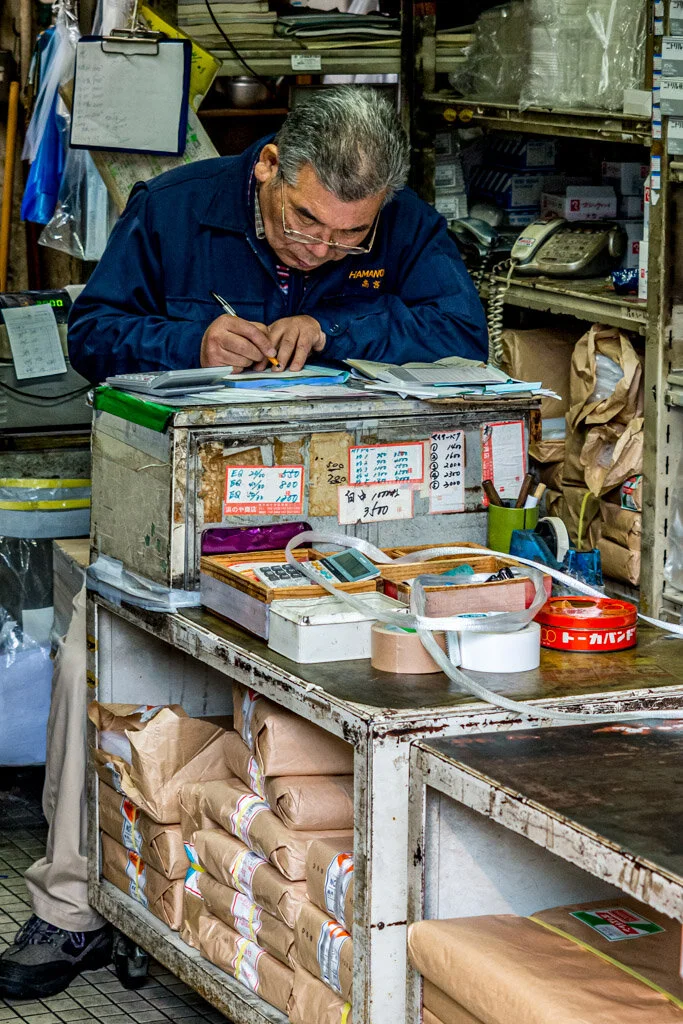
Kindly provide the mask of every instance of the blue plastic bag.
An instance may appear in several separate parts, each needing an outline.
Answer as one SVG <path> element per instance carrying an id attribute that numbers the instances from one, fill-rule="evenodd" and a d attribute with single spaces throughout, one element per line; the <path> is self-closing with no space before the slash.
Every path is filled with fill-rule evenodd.
<path id="1" fill-rule="evenodd" d="M 21 220 L 47 224 L 54 214 L 64 167 L 64 154 L 56 117 L 58 95 L 56 92 L 53 101 L 35 159 L 31 164 L 21 206 Z"/>

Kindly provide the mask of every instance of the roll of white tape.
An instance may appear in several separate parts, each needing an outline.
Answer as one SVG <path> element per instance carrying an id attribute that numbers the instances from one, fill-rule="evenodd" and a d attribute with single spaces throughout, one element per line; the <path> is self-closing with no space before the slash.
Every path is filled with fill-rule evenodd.
<path id="1" fill-rule="evenodd" d="M 514 633 L 463 632 L 459 634 L 461 667 L 468 670 L 495 673 L 508 673 L 528 671 L 538 668 L 540 663 L 540 627 L 538 623 L 532 622 L 524 628 Z"/>

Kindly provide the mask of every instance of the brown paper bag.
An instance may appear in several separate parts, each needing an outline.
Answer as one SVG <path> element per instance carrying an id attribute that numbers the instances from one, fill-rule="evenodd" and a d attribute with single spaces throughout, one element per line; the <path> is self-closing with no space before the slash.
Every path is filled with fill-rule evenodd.
<path id="1" fill-rule="evenodd" d="M 624 547 L 630 548 L 635 551 L 639 551 L 641 547 L 642 533 L 642 513 L 623 509 L 617 505 L 601 502 L 602 537 Z"/>
<path id="2" fill-rule="evenodd" d="M 215 879 L 204 870 L 198 877 L 198 885 L 204 899 L 207 910 L 234 931 L 253 942 L 289 967 L 293 967 L 294 931 L 241 893 Z"/>
<path id="3" fill-rule="evenodd" d="M 543 465 L 537 463 L 535 467 L 539 481 L 545 484 L 547 488 L 557 491 L 561 489 L 564 478 L 564 464 L 562 461 Z"/>
<path id="4" fill-rule="evenodd" d="M 336 995 L 333 991 L 299 965 L 296 965 L 294 971 L 294 981 L 289 1011 L 290 1024 L 354 1024 L 350 1005 Z"/>
<path id="5" fill-rule="evenodd" d="M 296 832 L 287 828 L 271 810 L 265 802 L 240 782 L 215 781 L 204 784 L 202 807 L 203 812 L 242 841 L 251 849 L 268 860 L 290 881 L 304 880 L 306 875 L 305 865 L 308 848 L 315 839 L 341 836 L 338 830 Z M 353 841 L 347 834 L 346 841 Z"/>
<path id="6" fill-rule="evenodd" d="M 146 864 L 169 879 L 184 878 L 188 867 L 180 825 L 158 825 L 130 801 L 102 783 L 99 787 L 99 823 L 102 830 L 127 849 L 136 851 Z"/>
<path id="7" fill-rule="evenodd" d="M 430 982 L 425 980 L 423 986 L 423 995 L 424 1019 L 423 1024 L 428 1024 L 429 1020 L 443 1024 L 483 1024 L 480 1019 L 475 1017 L 459 1004 L 448 997 L 445 993 L 438 989 Z"/>
<path id="8" fill-rule="evenodd" d="M 306 886 L 301 882 L 289 882 L 271 865 L 264 859 L 248 849 L 242 842 L 220 828 L 195 832 L 194 845 L 199 864 L 215 879 L 246 895 L 250 901 L 262 907 L 267 912 L 293 929 L 301 906 L 306 900 Z"/>
<path id="9" fill-rule="evenodd" d="M 603 574 L 614 579 L 620 580 L 636 586 L 640 583 L 641 561 L 641 551 L 637 549 L 630 549 L 617 544 L 607 538 L 601 538 L 598 542 L 598 546 L 601 556 Z"/>
<path id="10" fill-rule="evenodd" d="M 586 429 L 571 430 L 568 424 L 565 442 L 565 456 L 562 465 L 562 480 L 563 486 L 585 486 L 585 470 L 580 458 L 586 438 Z"/>
<path id="11" fill-rule="evenodd" d="M 237 732 L 226 735 L 226 759 L 229 771 L 269 804 L 272 811 L 290 828 L 296 831 L 335 830 L 348 830 L 353 828 L 353 776 L 285 776 L 268 778 L 263 775 L 256 759 Z"/>
<path id="12" fill-rule="evenodd" d="M 571 940 L 557 935 L 528 919 L 508 915 L 488 916 L 441 921 L 420 921 L 409 928 L 409 956 L 417 970 L 452 999 L 487 1024 L 509 1024 L 513 1021 L 528 1024 L 554 1024 L 558 1021 L 589 1021 L 593 1024 L 655 1024 L 680 1024 L 681 1012 L 660 993 L 582 948 Z M 610 946 L 642 946 L 652 936 L 645 936 L 632 943 L 611 943 Z M 672 933 L 680 946 L 680 929 L 676 926 Z M 681 985 L 677 972 L 670 984 Z M 588 942 L 593 945 L 590 929 L 586 929 Z M 609 955 L 613 957 L 620 951 L 610 947 Z M 618 896 L 617 905 L 624 903 Z"/>
<path id="13" fill-rule="evenodd" d="M 169 880 L 143 862 L 141 857 L 133 851 L 127 850 L 105 833 L 100 833 L 102 848 L 102 876 L 122 891 L 126 893 L 174 930 L 178 930 L 181 926 L 183 918 L 183 883 L 181 879 Z"/>
<path id="14" fill-rule="evenodd" d="M 141 731 L 151 722 L 159 711 L 166 709 L 179 717 L 189 717 L 181 705 L 158 706 L 111 703 L 107 704 L 92 700 L 88 707 L 88 717 L 99 731 L 108 731 L 122 733 L 128 731 Z"/>
<path id="15" fill-rule="evenodd" d="M 233 695 L 235 728 L 254 755 L 264 776 L 340 775 L 353 773 L 353 747 L 315 725 L 246 688 L 233 683 Z"/>
<path id="16" fill-rule="evenodd" d="M 564 510 L 563 497 L 561 491 L 548 489 L 545 494 L 545 498 L 546 512 L 548 516 L 555 516 L 563 519 L 562 514 Z"/>
<path id="17" fill-rule="evenodd" d="M 627 335 L 615 328 L 595 324 L 576 344 L 572 358 L 570 384 L 570 407 L 567 413 L 567 425 L 573 432 L 582 427 L 611 422 L 627 423 L 643 413 L 642 363 Z M 624 374 L 611 395 L 600 401 L 591 401 L 596 385 L 596 357 L 598 353 L 612 360 L 620 366 Z"/>
<path id="18" fill-rule="evenodd" d="M 544 387 L 554 391 L 560 396 L 560 400 L 542 397 L 542 417 L 547 418 L 563 416 L 569 406 L 571 361 L 574 347 L 579 337 L 578 330 L 546 329 L 533 330 L 505 330 L 501 335 L 502 354 L 501 367 L 513 378 L 528 381 L 541 381 Z"/>
<path id="19" fill-rule="evenodd" d="M 353 923 L 353 902 L 354 880 L 353 845 L 352 838 L 346 838 L 318 840 L 312 843 L 309 849 L 306 861 L 306 886 L 308 897 L 317 907 L 337 920 L 349 932 Z"/>
<path id="20" fill-rule="evenodd" d="M 179 791 L 185 783 L 202 782 L 225 778 L 224 731 L 219 727 L 196 718 L 177 716 L 167 708 L 158 713 L 143 731 L 129 734 L 132 759 L 131 766 L 123 765 L 120 770 L 120 788 L 134 803 L 159 823 L 180 823 Z"/>
<path id="21" fill-rule="evenodd" d="M 642 417 L 631 421 L 628 425 L 616 424 L 608 424 L 594 427 L 588 431 L 580 458 L 588 488 L 598 497 L 621 485 L 625 479 L 642 472 L 644 435 Z"/>
<path id="22" fill-rule="evenodd" d="M 297 960 L 310 973 L 317 977 L 346 1001 L 351 1001 L 353 980 L 353 945 L 351 936 L 337 921 L 332 919 L 310 902 L 302 906 L 295 928 L 295 943 Z"/>
<path id="23" fill-rule="evenodd" d="M 291 996 L 294 976 L 293 971 L 252 942 L 236 933 L 217 918 L 207 913 L 200 918 L 199 925 L 200 949 L 202 955 L 281 1012 L 286 1014 Z"/>
<path id="24" fill-rule="evenodd" d="M 182 922 L 179 930 L 181 939 L 193 948 L 199 949 L 199 923 L 201 916 L 208 911 L 197 886 L 198 871 L 188 871 L 188 876 L 185 881 L 183 889 L 182 916 Z"/>

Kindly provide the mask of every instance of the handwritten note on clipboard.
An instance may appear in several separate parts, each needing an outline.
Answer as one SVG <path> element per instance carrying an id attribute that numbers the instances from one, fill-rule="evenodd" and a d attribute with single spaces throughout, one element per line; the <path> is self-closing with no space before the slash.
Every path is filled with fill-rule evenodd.
<path id="1" fill-rule="evenodd" d="M 169 155 L 180 155 L 185 147 L 191 58 L 190 40 L 161 39 L 153 44 L 99 37 L 83 37 L 77 45 L 70 145 L 74 148 L 139 151 Z"/>

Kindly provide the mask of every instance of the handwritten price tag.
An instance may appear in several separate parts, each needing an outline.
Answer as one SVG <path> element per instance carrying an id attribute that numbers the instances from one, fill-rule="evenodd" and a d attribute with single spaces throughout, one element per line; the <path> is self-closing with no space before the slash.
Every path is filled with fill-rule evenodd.
<path id="1" fill-rule="evenodd" d="M 396 485 L 392 486 L 378 485 L 339 486 L 338 491 L 339 512 L 338 520 L 341 525 L 350 525 L 413 518 L 413 488 L 409 485 Z"/>
<path id="2" fill-rule="evenodd" d="M 226 470 L 226 483 L 223 512 L 225 517 L 236 514 L 271 515 L 303 514 L 303 496 L 304 466 L 228 466 Z"/>
<path id="3" fill-rule="evenodd" d="M 429 445 L 429 493 L 431 514 L 462 512 L 465 508 L 464 485 L 465 457 L 465 437 L 462 429 L 450 432 L 433 434 Z"/>
<path id="4" fill-rule="evenodd" d="M 349 448 L 349 480 L 351 484 L 380 483 L 421 483 L 424 479 L 424 442 L 411 442 L 404 444 L 354 446 Z"/>

